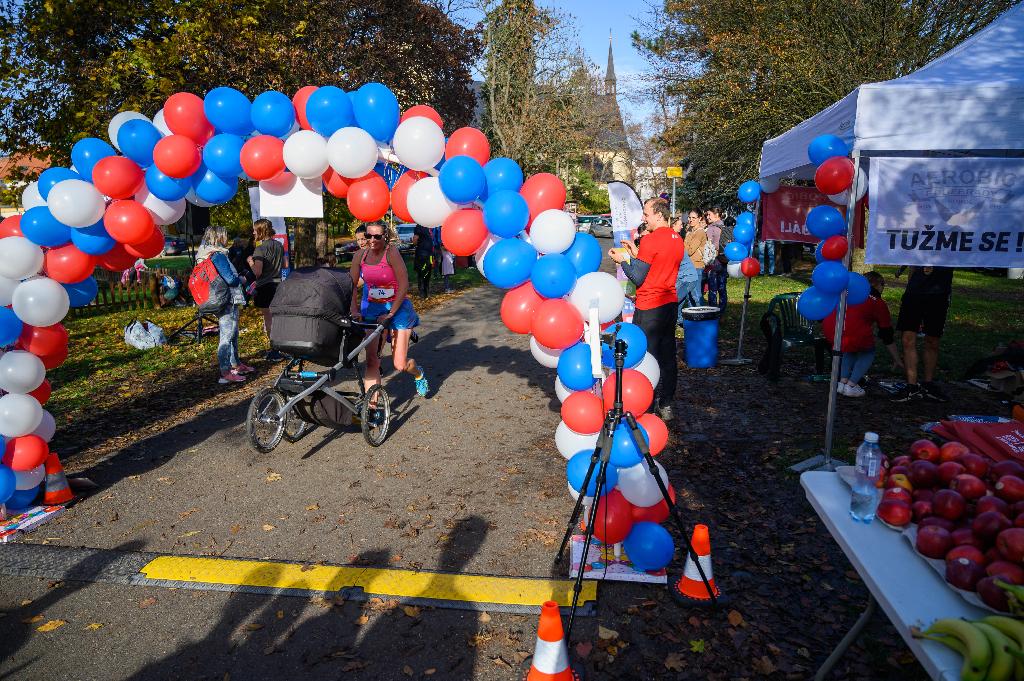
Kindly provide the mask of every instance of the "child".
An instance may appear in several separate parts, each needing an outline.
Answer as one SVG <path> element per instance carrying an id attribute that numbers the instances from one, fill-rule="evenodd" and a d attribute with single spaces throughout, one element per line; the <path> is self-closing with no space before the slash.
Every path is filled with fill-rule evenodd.
<path id="1" fill-rule="evenodd" d="M 454 273 L 454 268 L 455 258 L 454 254 L 442 246 L 441 271 L 444 283 L 444 292 L 448 293 L 452 291 L 450 282 L 450 278 Z"/>
<path id="2" fill-rule="evenodd" d="M 877 324 L 879 338 L 883 341 L 893 360 L 894 368 L 901 368 L 902 364 L 896 349 L 890 313 L 881 296 L 885 286 L 884 278 L 878 273 L 873 271 L 865 275 L 871 287 L 871 292 L 865 302 L 847 307 L 841 344 L 842 358 L 840 377 L 836 392 L 847 397 L 863 397 L 866 393 L 859 383 L 873 362 L 875 349 L 872 327 Z M 836 310 L 823 320 L 823 330 L 830 346 L 834 342 Z"/>

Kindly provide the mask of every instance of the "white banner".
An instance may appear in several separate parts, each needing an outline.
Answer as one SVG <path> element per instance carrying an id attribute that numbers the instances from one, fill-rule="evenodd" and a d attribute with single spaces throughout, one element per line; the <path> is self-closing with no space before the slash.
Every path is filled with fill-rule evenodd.
<path id="1" fill-rule="evenodd" d="M 953 267 L 1024 267 L 1024 159 L 988 158 L 894 158 L 872 157 L 871 162 L 869 201 L 869 223 L 865 260 L 871 264 L 948 266 Z"/>
<path id="2" fill-rule="evenodd" d="M 619 181 L 610 181 L 608 185 L 613 236 L 612 241 L 612 247 L 619 247 L 622 241 L 632 241 L 633 233 L 643 222 L 643 204 L 633 187 L 627 183 Z M 624 305 L 622 316 L 624 321 L 631 321 L 635 305 L 633 299 L 629 296 L 635 296 L 635 289 L 622 271 L 621 266 L 616 266 L 616 276 L 622 285 L 627 295 Z"/>

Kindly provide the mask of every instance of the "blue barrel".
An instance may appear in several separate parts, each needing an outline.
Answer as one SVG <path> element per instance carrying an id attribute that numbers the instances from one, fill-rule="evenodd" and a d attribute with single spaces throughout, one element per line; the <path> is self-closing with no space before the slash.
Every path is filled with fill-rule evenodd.
<path id="1" fill-rule="evenodd" d="M 718 337 L 720 310 L 716 307 L 705 306 L 686 308 L 682 310 L 684 334 L 684 341 L 685 361 L 690 368 L 710 368 L 717 365 L 718 351 Z"/>

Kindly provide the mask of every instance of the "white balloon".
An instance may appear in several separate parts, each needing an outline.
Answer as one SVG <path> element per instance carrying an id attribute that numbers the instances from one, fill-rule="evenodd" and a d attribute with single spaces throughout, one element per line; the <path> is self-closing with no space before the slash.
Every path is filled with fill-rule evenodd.
<path id="1" fill-rule="evenodd" d="M 190 203 L 199 207 L 211 207 L 213 204 L 206 201 L 201 198 L 196 194 L 195 189 L 190 189 L 186 195 L 185 199 Z M 282 173 L 283 176 L 286 173 Z"/>
<path id="2" fill-rule="evenodd" d="M 22 193 L 21 201 L 23 209 L 26 211 L 34 207 L 42 206 L 46 206 L 46 201 L 39 192 L 38 186 L 38 182 L 34 181 L 26 185 Z"/>
<path id="3" fill-rule="evenodd" d="M 49 443 L 56 431 L 56 424 L 53 416 L 47 410 L 43 409 L 40 423 L 32 433 Z"/>
<path id="4" fill-rule="evenodd" d="M 653 387 L 657 387 L 660 377 L 660 368 L 657 361 L 651 353 L 647 352 L 638 364 L 633 368 L 641 373 L 648 378 Z"/>
<path id="5" fill-rule="evenodd" d="M 348 178 L 359 178 L 373 170 L 378 158 L 378 148 L 376 142 L 370 134 L 358 127 L 345 127 L 334 132 L 326 144 L 326 154 L 331 167 L 339 174 Z M 294 137 L 299 137 L 302 133 L 296 133 Z"/>
<path id="6" fill-rule="evenodd" d="M 402 164 L 414 170 L 427 171 L 432 170 L 444 156 L 445 142 L 443 131 L 436 123 L 426 117 L 412 117 L 407 119 L 398 126 L 393 139 L 393 149 Z"/>
<path id="7" fill-rule="evenodd" d="M 0 397 L 0 435 L 6 438 L 18 437 L 32 433 L 40 424 L 42 417 L 42 407 L 33 396 L 21 394 L 8 394 Z"/>
<path id="8" fill-rule="evenodd" d="M 557 368 L 558 360 L 563 351 L 560 349 L 552 349 L 542 345 L 531 335 L 530 340 L 530 347 L 533 357 L 543 366 L 547 368 Z"/>
<path id="9" fill-rule="evenodd" d="M 24 237 L 18 236 L 11 236 L 0 239 L 0 276 L 17 281 L 30 277 L 38 273 L 43 266 L 44 256 L 42 249 Z"/>
<path id="10" fill-rule="evenodd" d="M 638 507 L 650 507 L 663 500 L 660 489 L 646 462 L 642 461 L 634 466 L 618 469 L 619 474 L 618 481 L 616 486 L 628 501 Z M 655 460 L 655 465 L 659 472 L 659 476 L 667 488 L 669 483 L 667 474 L 661 464 Z"/>
<path id="11" fill-rule="evenodd" d="M 474 259 L 476 267 L 480 273 L 486 277 L 484 270 L 484 258 L 488 250 L 501 239 L 488 231 L 488 236 L 474 254 Z"/>
<path id="12" fill-rule="evenodd" d="M 329 168 L 328 155 L 328 142 L 320 135 L 314 131 L 308 130 L 301 130 L 288 138 L 283 147 L 283 158 L 288 169 L 296 176 L 305 179 L 318 178 Z"/>
<path id="13" fill-rule="evenodd" d="M 574 392 L 565 387 L 556 375 L 555 382 L 555 392 L 557 397 L 560 402 L 564 402 L 567 397 Z"/>
<path id="14" fill-rule="evenodd" d="M 134 197 L 136 201 L 140 203 L 148 210 L 156 225 L 165 226 L 176 222 L 183 216 L 187 206 L 184 198 L 173 201 L 165 201 L 150 193 L 148 189 L 144 186 Z"/>
<path id="15" fill-rule="evenodd" d="M 571 497 L 574 501 L 578 500 L 580 493 L 575 490 L 570 483 L 567 482 L 568 491 Z"/>
<path id="16" fill-rule="evenodd" d="M 119 151 L 121 151 L 117 141 L 117 134 L 121 127 L 130 120 L 142 120 L 149 121 L 148 117 L 136 111 L 121 111 L 113 117 L 108 125 L 108 137 L 115 148 Z"/>
<path id="17" fill-rule="evenodd" d="M 777 175 L 772 177 L 764 178 L 759 180 L 759 184 L 763 193 L 771 194 L 777 191 L 780 185 L 780 179 Z"/>
<path id="18" fill-rule="evenodd" d="M 162 107 L 154 116 L 152 120 L 153 125 L 165 136 L 169 136 L 173 134 L 167 125 L 164 118 L 164 111 Z"/>
<path id="19" fill-rule="evenodd" d="M 850 194 L 849 190 L 845 190 L 839 193 L 828 195 L 827 196 L 831 202 L 839 205 L 844 206 L 848 205 L 849 196 Z"/>
<path id="20" fill-rule="evenodd" d="M 36 467 L 27 471 L 14 471 L 16 479 L 16 490 L 28 490 L 39 486 L 45 478 L 45 464 L 41 464 Z"/>
<path id="21" fill-rule="evenodd" d="M 855 187 L 856 191 L 856 198 L 858 201 L 862 199 L 868 191 L 869 186 L 868 171 L 862 167 L 860 169 Z"/>
<path id="22" fill-rule="evenodd" d="M 542 212 L 533 220 L 529 236 L 533 246 L 542 254 L 561 253 L 571 246 L 576 235 L 576 227 L 572 217 L 564 211 L 559 209 L 550 209 Z"/>
<path id="23" fill-rule="evenodd" d="M 727 272 L 729 277 L 738 278 L 742 276 L 741 266 L 741 262 L 734 262 L 730 261 L 727 265 Z"/>
<path id="24" fill-rule="evenodd" d="M 409 190 L 407 197 L 407 204 L 409 212 L 415 222 L 428 228 L 440 227 L 446 218 L 460 206 L 448 200 L 441 190 L 439 179 L 435 177 L 425 177 L 415 182 Z M 422 119 L 434 125 L 429 119 Z"/>
<path id="25" fill-rule="evenodd" d="M 47 198 L 48 207 L 54 218 L 65 225 L 72 227 L 88 227 L 93 225 L 103 218 L 105 207 L 104 197 L 92 184 L 83 180 L 70 179 L 61 181 L 52 187 Z"/>
<path id="26" fill-rule="evenodd" d="M 563 422 L 560 422 L 556 429 L 555 436 L 556 447 L 562 456 L 567 460 L 579 452 L 584 451 L 593 452 L 599 437 L 599 432 L 591 434 L 580 434 L 573 431 Z"/>
<path id="27" fill-rule="evenodd" d="M 70 306 L 69 296 L 66 289 L 59 283 L 47 277 L 38 277 L 24 281 L 17 286 L 12 297 L 12 309 L 21 321 L 32 326 L 49 326 L 60 322 L 66 315 Z"/>
<path id="28" fill-rule="evenodd" d="M 0 306 L 5 307 L 10 306 L 12 301 L 14 289 L 17 287 L 20 281 L 4 277 L 0 277 Z"/>
<path id="29" fill-rule="evenodd" d="M 611 322 L 622 312 L 625 296 L 622 286 L 613 275 L 603 272 L 593 272 L 584 275 L 577 280 L 575 287 L 568 297 L 569 301 L 578 309 L 585 319 L 589 319 L 589 309 L 592 301 L 596 300 L 598 305 L 598 312 L 601 323 Z"/>
<path id="30" fill-rule="evenodd" d="M 9 393 L 27 394 L 40 386 L 45 378 L 46 369 L 42 362 L 35 354 L 21 350 L 11 350 L 0 356 L 0 388 Z"/>

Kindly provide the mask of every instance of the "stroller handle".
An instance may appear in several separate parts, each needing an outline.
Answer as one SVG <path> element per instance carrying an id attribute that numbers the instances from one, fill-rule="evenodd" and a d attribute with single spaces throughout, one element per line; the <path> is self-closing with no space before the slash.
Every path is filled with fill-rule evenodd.
<path id="1" fill-rule="evenodd" d="M 383 325 L 372 323 L 367 323 L 352 321 L 352 325 L 367 329 L 372 329 L 371 333 L 368 334 L 358 346 L 357 346 L 347 355 L 346 360 L 350 361 L 357 357 L 361 351 L 378 338 L 385 328 Z"/>

